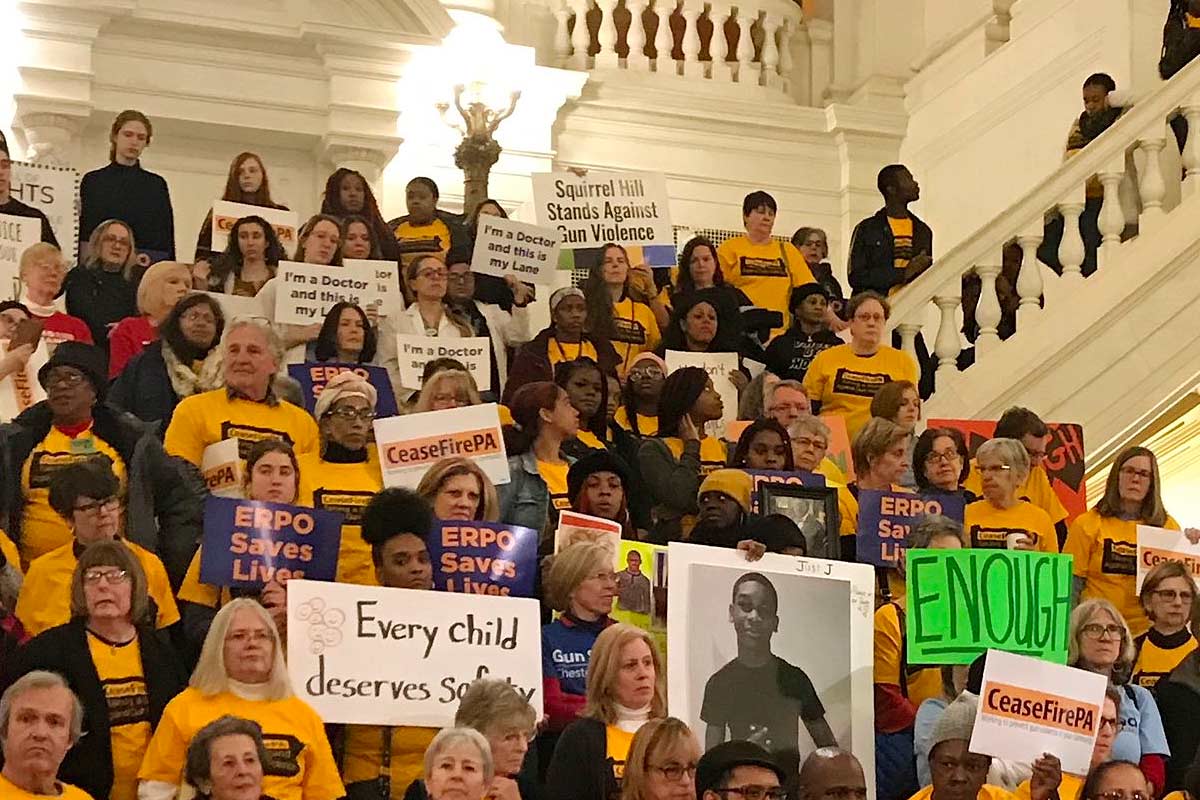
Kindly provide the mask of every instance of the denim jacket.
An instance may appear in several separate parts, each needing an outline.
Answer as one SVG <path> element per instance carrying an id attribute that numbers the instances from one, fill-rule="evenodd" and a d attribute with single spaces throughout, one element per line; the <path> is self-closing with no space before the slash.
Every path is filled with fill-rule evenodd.
<path id="1" fill-rule="evenodd" d="M 538 469 L 536 455 L 532 451 L 509 457 L 510 482 L 497 486 L 500 522 L 527 527 L 540 532 L 540 542 L 544 545 L 550 534 L 548 530 L 552 521 L 556 522 L 557 514 L 552 515 L 550 492 Z M 568 463 L 573 463 L 574 459 L 564 456 Z"/>

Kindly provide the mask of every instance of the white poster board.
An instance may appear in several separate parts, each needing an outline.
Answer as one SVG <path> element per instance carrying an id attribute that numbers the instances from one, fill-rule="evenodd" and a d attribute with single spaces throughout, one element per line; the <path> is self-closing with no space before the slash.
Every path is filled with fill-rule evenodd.
<path id="1" fill-rule="evenodd" d="M 701 353 L 669 350 L 664 354 L 669 374 L 683 367 L 699 367 L 705 369 L 711 377 L 713 385 L 722 401 L 723 407 L 723 417 L 718 421 L 710 422 L 706 429 L 708 435 L 724 438 L 726 425 L 737 420 L 738 402 L 738 390 L 728 375 L 738 368 L 738 355 L 734 353 Z"/>
<path id="2" fill-rule="evenodd" d="M 562 247 L 569 250 L 595 248 L 609 242 L 629 246 L 661 245 L 675 247 L 665 177 L 662 173 L 623 172 L 589 172 L 582 176 L 571 172 L 531 174 L 538 225 L 558 230 L 562 238 Z"/>
<path id="3" fill-rule="evenodd" d="M 554 548 L 555 553 L 577 542 L 599 542 L 611 550 L 614 569 L 621 568 L 620 549 L 623 530 L 619 523 L 609 520 L 564 509 L 559 515 L 559 523 L 555 533 Z"/>
<path id="4" fill-rule="evenodd" d="M 465 365 L 474 380 L 479 391 L 487 391 L 493 388 L 491 384 L 491 341 L 489 337 L 446 338 L 404 334 L 396 334 L 400 386 L 409 387 L 421 387 L 423 370 L 429 361 L 439 358 L 452 358 Z"/>
<path id="5" fill-rule="evenodd" d="M 261 301 L 255 297 L 247 297 L 219 292 L 211 292 L 205 291 L 193 293 L 202 293 L 213 299 L 221 309 L 225 319 L 226 326 L 234 319 L 239 317 L 262 316 L 264 312 Z"/>
<path id="6" fill-rule="evenodd" d="M 509 482 L 510 476 L 497 404 L 488 404 L 412 414 L 374 420 L 374 431 L 384 485 L 414 488 L 431 465 L 442 458 L 457 456 L 471 458 L 495 485 Z"/>
<path id="7" fill-rule="evenodd" d="M 21 256 L 27 248 L 41 241 L 41 220 L 34 218 L 0 214 L 0 299 L 10 300 L 19 297 L 18 275 Z"/>
<path id="8" fill-rule="evenodd" d="M 1200 581 L 1200 545 L 1193 545 L 1181 531 L 1137 525 L 1137 544 L 1136 591 L 1140 593 L 1145 576 L 1158 564 L 1167 561 L 1178 561 L 1185 565 L 1194 579 Z"/>
<path id="9" fill-rule="evenodd" d="M 381 311 L 395 307 L 399 300 L 399 286 L 396 280 L 394 267 L 389 271 L 353 262 L 351 266 L 325 266 L 283 261 L 278 265 L 274 320 L 276 324 L 308 325 L 322 322 L 331 307 L 340 302 L 349 302 L 364 307 L 377 303 Z"/>
<path id="10" fill-rule="evenodd" d="M 350 268 L 354 270 L 360 270 L 364 274 L 371 272 L 377 282 L 387 283 L 394 288 L 381 298 L 378 312 L 380 317 L 385 317 L 398 313 L 404 309 L 404 299 L 400 290 L 400 283 L 399 263 L 391 261 L 370 259 L 343 259 L 343 268 Z"/>
<path id="11" fill-rule="evenodd" d="M 201 472 L 209 492 L 217 496 L 231 498 L 242 498 L 244 494 L 244 469 L 239 450 L 239 439 L 231 438 L 214 443 L 205 448 L 202 455 Z"/>
<path id="12" fill-rule="evenodd" d="M 79 194 L 80 174 L 71 167 L 13 161 L 12 166 L 11 195 L 18 200 L 36 208 L 46 215 L 58 241 L 61 250 L 69 262 L 73 262 L 79 248 Z"/>
<path id="13" fill-rule="evenodd" d="M 668 607 L 668 712 L 685 721 L 702 741 L 720 734 L 721 742 L 755 737 L 770 742 L 777 757 L 793 770 L 816 746 L 800 714 L 820 710 L 838 746 L 853 753 L 861 761 L 872 798 L 874 773 L 873 634 L 875 574 L 870 565 L 770 554 L 751 564 L 736 550 L 672 542 L 669 546 L 670 600 Z M 739 651 L 739 631 L 751 624 L 777 661 L 776 676 L 785 674 L 788 687 L 810 686 L 821 709 L 811 706 L 812 693 L 805 703 L 760 679 L 761 670 L 743 665 Z"/>
<path id="14" fill-rule="evenodd" d="M 1087 774 L 1100 722 L 1107 681 L 1103 675 L 1026 656 L 989 649 L 969 752 L 1030 764 L 1047 751 L 1059 757 L 1063 771 L 1083 776 Z"/>
<path id="15" fill-rule="evenodd" d="M 274 230 L 286 254 L 289 258 L 295 255 L 298 242 L 298 232 L 299 224 L 297 212 L 238 203 L 217 199 L 212 206 L 212 250 L 219 253 L 226 249 L 230 232 L 238 219 L 250 216 L 259 216 L 268 222 Z"/>
<path id="16" fill-rule="evenodd" d="M 294 691 L 328 723 L 441 727 L 452 725 L 462 692 L 477 678 L 487 676 L 506 680 L 531 703 L 539 720 L 543 714 L 540 606 L 536 599 L 373 587 L 298 579 L 288 582 L 288 669 Z"/>
<path id="17" fill-rule="evenodd" d="M 38 370 L 48 361 L 48 350 L 46 341 L 41 339 L 31 354 L 24 368 L 9 375 L 0 380 L 0 421 L 8 422 L 27 409 L 46 398 L 46 393 L 37 378 Z M 10 342 L 8 340 L 0 340 L 0 358 L 8 354 Z"/>
<path id="18" fill-rule="evenodd" d="M 560 233 L 555 228 L 547 228 L 489 215 L 481 215 L 479 219 L 471 265 L 472 272 L 502 277 L 511 275 L 524 282 L 540 285 L 552 285 L 556 280 L 556 271 L 561 241 Z"/>

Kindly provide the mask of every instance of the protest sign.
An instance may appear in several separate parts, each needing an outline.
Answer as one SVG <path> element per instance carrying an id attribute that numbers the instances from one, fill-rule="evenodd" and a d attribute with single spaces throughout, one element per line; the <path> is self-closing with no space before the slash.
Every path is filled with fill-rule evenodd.
<path id="1" fill-rule="evenodd" d="M 322 322 L 330 309 L 339 302 L 350 302 L 365 308 L 373 304 L 378 306 L 381 313 L 398 304 L 399 288 L 393 264 L 391 270 L 360 264 L 348 266 L 325 266 L 283 261 L 277 267 L 277 283 L 274 312 L 276 324 L 308 325 Z M 364 262 L 371 265 L 378 262 Z"/>
<path id="2" fill-rule="evenodd" d="M 384 485 L 415 488 L 429 467 L 439 459 L 454 456 L 468 457 L 496 484 L 507 483 L 510 478 L 497 404 L 490 404 L 403 415 L 374 421 L 375 442 L 379 453 Z"/>
<path id="3" fill-rule="evenodd" d="M 741 436 L 750 425 L 753 424 L 754 420 L 733 420 L 726 424 L 724 432 L 722 437 L 725 441 L 735 445 L 739 441 Z"/>
<path id="4" fill-rule="evenodd" d="M 551 285 L 555 280 L 560 248 L 560 233 L 554 228 L 545 228 L 491 215 L 481 215 L 470 268 L 476 273 L 504 277 L 511 275 L 524 282 L 541 285 Z"/>
<path id="5" fill-rule="evenodd" d="M 384 367 L 374 365 L 327 362 L 321 363 L 307 362 L 303 364 L 292 364 L 288 366 L 289 375 L 299 382 L 306 409 L 311 413 L 314 409 L 316 400 L 328 381 L 340 373 L 349 371 L 354 372 L 371 384 L 377 393 L 376 416 L 381 418 L 395 416 L 399 413 L 391 382 Z"/>
<path id="6" fill-rule="evenodd" d="M 35 218 L 0 214 L 0 299 L 15 299 L 21 295 L 18 280 L 20 259 L 26 249 L 41 241 L 41 221 Z"/>
<path id="7" fill-rule="evenodd" d="M 45 391 L 36 375 L 48 358 L 48 350 L 46 342 L 43 338 L 38 343 L 23 367 L 17 370 L 0 380 L 0 421 L 8 422 L 35 404 L 47 398 Z M 0 340 L 0 357 L 8 354 L 10 344 L 9 340 Z"/>
<path id="8" fill-rule="evenodd" d="M 559 524 L 555 534 L 555 553 L 577 542 L 598 542 L 606 546 L 611 551 L 614 570 L 619 567 L 619 549 L 622 536 L 622 526 L 617 522 L 569 510 L 565 510 L 559 513 Z"/>
<path id="9" fill-rule="evenodd" d="M 758 487 L 764 483 L 806 486 L 820 488 L 827 485 L 824 476 L 815 473 L 768 470 L 757 470 L 743 469 L 753 480 L 751 499 L 751 513 L 757 514 L 761 513 L 759 506 Z"/>
<path id="10" fill-rule="evenodd" d="M 1136 559 L 1136 591 L 1140 593 L 1145 576 L 1157 565 L 1166 561 L 1177 561 L 1184 565 L 1195 580 L 1200 581 L 1200 545 L 1193 545 L 1182 532 L 1142 525 L 1137 525 Z M 1128 564 L 1127 544 L 1109 540 L 1105 542 L 1105 563 Z"/>
<path id="11" fill-rule="evenodd" d="M 10 192 L 12 197 L 43 212 L 49 221 L 62 252 L 69 262 L 74 260 L 79 247 L 79 194 L 80 174 L 73 168 L 40 163 L 32 163 L 13 161 L 12 167 Z"/>
<path id="12" fill-rule="evenodd" d="M 1039 657 L 1059 664 L 1066 661 L 1069 614 L 1071 610 L 1072 556 L 1029 551 L 922 549 L 907 553 L 905 570 L 907 605 L 908 659 L 911 664 L 968 664 L 989 648 Z"/>
<path id="13" fill-rule="evenodd" d="M 651 266 L 672 266 L 674 262 L 674 237 L 664 174 L 658 173 L 612 173 L 590 172 L 584 175 L 567 172 L 535 174 L 531 175 L 538 224 L 559 231 L 563 248 L 559 261 L 559 269 L 587 267 L 599 257 L 599 248 L 608 243 L 642 247 L 637 260 L 631 252 L 631 263 L 645 263 Z"/>
<path id="14" fill-rule="evenodd" d="M 894 567 L 905 547 L 905 539 L 911 527 L 927 515 L 943 515 L 956 521 L 961 525 L 963 521 L 965 502 L 961 495 L 938 494 L 916 494 L 864 489 L 859 491 L 858 499 L 859 509 L 856 541 L 858 562 L 884 567 Z"/>
<path id="15" fill-rule="evenodd" d="M 296 578 L 324 581 L 335 580 L 343 518 L 341 514 L 292 505 L 210 496 L 205 501 L 204 532 L 200 569 L 201 582 L 215 586 L 260 587 L 271 580 L 286 581 Z"/>
<path id="16" fill-rule="evenodd" d="M 247 297 L 221 292 L 213 292 L 203 291 L 194 293 L 205 294 L 216 302 L 220 308 L 225 319 L 226 326 L 235 318 L 242 317 L 262 316 L 265 312 L 258 297 Z"/>
<path id="17" fill-rule="evenodd" d="M 855 480 L 855 475 L 849 437 L 846 425 L 845 418 L 839 415 L 823 415 L 818 418 L 830 429 L 830 438 L 825 458 L 840 470 L 844 477 L 847 485 Z"/>
<path id="18" fill-rule="evenodd" d="M 537 565 L 538 531 L 523 527 L 480 521 L 441 521 L 428 540 L 429 557 L 434 566 L 434 588 L 440 590 L 470 594 L 530 597 L 534 596 L 535 572 Z"/>
<path id="19" fill-rule="evenodd" d="M 240 456 L 238 438 L 228 438 L 205 447 L 202 455 L 201 472 L 209 492 L 219 497 L 240 498 L 244 496 L 244 480 L 243 463 Z"/>
<path id="20" fill-rule="evenodd" d="M 221 200 L 215 200 L 212 209 L 212 252 L 217 253 L 225 252 L 228 242 L 229 234 L 237 220 L 249 216 L 259 216 L 272 226 L 286 254 L 289 258 L 295 255 L 298 242 L 298 213 L 293 211 L 250 205 Z"/>
<path id="21" fill-rule="evenodd" d="M 1088 773 L 1099 727 L 1108 679 L 1102 674 L 1051 663 L 1035 658 L 994 650 L 988 651 L 969 751 L 1018 763 L 1033 763 L 1046 752 L 1059 757 L 1063 772 L 1084 775 Z"/>
<path id="22" fill-rule="evenodd" d="M 381 298 L 377 309 L 380 317 L 385 317 L 398 313 L 404 309 L 405 303 L 403 296 L 399 289 L 401 283 L 399 265 L 392 261 L 372 259 L 343 259 L 343 269 L 348 268 L 367 274 L 373 274 L 375 280 L 385 284 L 389 287 L 387 293 Z"/>
<path id="23" fill-rule="evenodd" d="M 723 405 L 723 414 L 721 419 L 707 424 L 706 431 L 708 435 L 724 438 L 726 426 L 731 422 L 736 421 L 738 408 L 738 390 L 729 377 L 730 373 L 738 368 L 738 355 L 734 353 L 707 353 L 666 350 L 665 359 L 669 373 L 684 367 L 700 367 L 707 371 Z"/>
<path id="24" fill-rule="evenodd" d="M 533 707 L 536 719 L 542 716 L 541 622 L 539 601 L 531 599 L 364 586 L 301 580 L 288 582 L 288 669 L 294 691 L 328 723 L 440 727 L 452 725 L 463 692 L 478 677 L 490 676 L 508 681 Z"/>
<path id="25" fill-rule="evenodd" d="M 466 366 L 480 391 L 487 391 L 493 388 L 491 384 L 491 343 L 489 337 L 446 338 L 403 334 L 396 334 L 400 385 L 406 387 L 420 387 L 422 372 L 429 361 L 439 358 L 452 358 Z"/>

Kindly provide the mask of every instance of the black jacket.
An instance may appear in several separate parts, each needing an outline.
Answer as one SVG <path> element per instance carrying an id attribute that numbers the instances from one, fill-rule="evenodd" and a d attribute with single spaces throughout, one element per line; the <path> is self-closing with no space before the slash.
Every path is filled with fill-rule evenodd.
<path id="1" fill-rule="evenodd" d="M 135 246 L 141 251 L 153 251 L 164 254 L 167 261 L 175 259 L 175 237 L 173 212 L 167 183 L 161 176 L 143 169 L 140 162 L 130 167 L 111 162 L 105 166 L 84 175 L 80 185 L 80 210 L 79 241 L 86 244 L 94 229 L 106 219 L 120 219 L 132 228 Z"/>
<path id="2" fill-rule="evenodd" d="M 84 706 L 83 735 L 68 752 L 57 773 L 60 779 L 86 791 L 94 798 L 109 798 L 114 776 L 108 707 L 105 693 L 89 650 L 85 619 L 77 618 L 65 624 L 49 629 L 36 637 L 19 650 L 4 678 L 5 687 L 32 670 L 48 670 L 62 675 Z M 152 729 L 157 726 L 167 703 L 187 686 L 187 674 L 164 632 L 157 631 L 151 626 L 138 626 L 138 639 L 149 705 L 149 719 Z"/>
<path id="3" fill-rule="evenodd" d="M 546 775 L 545 788 L 545 800 L 618 800 L 622 788 L 614 773 L 614 765 L 607 755 L 607 726 L 600 720 L 592 718 L 580 718 L 568 725 L 559 738 Z"/>
<path id="4" fill-rule="evenodd" d="M 93 340 L 107 355 L 109 326 L 126 318 L 138 315 L 137 302 L 137 290 L 142 270 L 135 269 L 130 279 L 126 279 L 120 272 L 107 272 L 100 267 L 88 268 L 81 265 L 69 271 L 64 282 L 67 313 L 84 321 L 92 334 Z"/>
<path id="5" fill-rule="evenodd" d="M 555 380 L 549 354 L 549 343 L 554 334 L 553 327 L 548 327 L 540 332 L 529 342 L 519 348 L 509 367 L 508 378 L 502 394 L 502 403 L 509 403 L 517 390 L 528 383 Z M 616 374 L 616 369 L 621 360 L 610 342 L 606 341 L 598 341 L 585 337 L 596 349 L 599 366 L 604 374 Z M 574 350 L 576 345 L 567 345 L 565 350 Z"/>
<path id="6" fill-rule="evenodd" d="M 905 283 L 904 273 L 896 269 L 894 263 L 894 237 L 884 209 L 880 209 L 876 214 L 861 221 L 855 228 L 851 238 L 848 277 L 853 295 L 869 289 L 886 296 L 892 288 Z M 909 212 L 913 223 L 913 254 L 925 253 L 933 258 L 933 236 L 930 227 L 915 215 Z"/>
<path id="7" fill-rule="evenodd" d="M 1186 20 L 1186 3 L 1181 0 L 1173 0 L 1164 26 L 1162 50 L 1159 65 L 1159 73 L 1163 80 L 1168 80 L 1181 70 L 1200 53 L 1200 29 L 1190 28 Z"/>
<path id="8" fill-rule="evenodd" d="M 132 414 L 145 422 L 155 424 L 160 439 L 164 433 L 180 400 L 173 388 L 162 353 L 163 343 L 161 339 L 151 343 L 140 353 L 131 359 L 110 387 L 107 399 L 110 404 Z"/>
<path id="9" fill-rule="evenodd" d="M 794 325 L 787 332 L 773 340 L 766 350 L 765 357 L 767 370 L 783 379 L 803 380 L 806 371 L 816 355 L 825 349 L 842 344 L 842 340 L 829 329 L 823 329 L 814 334 L 806 334 Z"/>
<path id="10" fill-rule="evenodd" d="M 1162 794 L 1183 789 L 1185 778 L 1197 755 L 1200 744 L 1200 725 L 1196 724 L 1200 716 L 1200 651 L 1193 651 L 1178 664 L 1173 671 L 1159 681 L 1154 690 L 1154 694 L 1171 754 L 1167 761 L 1166 776 L 1166 786 L 1161 790 Z"/>
<path id="11" fill-rule="evenodd" d="M 152 429 L 134 417 L 99 402 L 93 409 L 93 433 L 115 449 L 125 463 L 127 474 L 125 537 L 157 554 L 163 562 L 174 586 L 178 587 L 197 548 L 202 530 L 203 504 L 206 488 L 198 471 L 167 455 Z M 43 400 L 0 428 L 0 526 L 19 547 L 24 504 L 20 472 L 28 456 L 52 429 L 52 413 Z"/>

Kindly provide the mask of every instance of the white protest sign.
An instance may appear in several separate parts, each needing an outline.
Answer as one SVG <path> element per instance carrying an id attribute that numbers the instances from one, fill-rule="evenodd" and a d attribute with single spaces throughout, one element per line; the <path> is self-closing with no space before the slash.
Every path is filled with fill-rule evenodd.
<path id="1" fill-rule="evenodd" d="M 256 297 L 247 297 L 220 292 L 206 292 L 193 292 L 204 294 L 213 299 L 221 309 L 225 319 L 226 325 L 236 317 L 263 316 L 263 310 L 261 302 Z"/>
<path id="2" fill-rule="evenodd" d="M 78 250 L 79 220 L 79 192 L 80 176 L 77 171 L 69 167 L 21 162 L 12 162 L 11 195 L 16 199 L 36 208 L 46 215 L 55 234 L 62 252 L 69 261 L 73 261 Z"/>
<path id="3" fill-rule="evenodd" d="M 382 283 L 387 283 L 390 288 L 380 299 L 378 311 L 380 317 L 385 317 L 402 311 L 404 307 L 404 302 L 400 289 L 399 265 L 392 261 L 368 259 L 343 259 L 343 268 L 350 268 L 356 270 L 360 270 L 364 273 L 373 272 L 375 281 Z"/>
<path id="4" fill-rule="evenodd" d="M 243 468 L 239 450 L 239 439 L 230 438 L 215 443 L 205 448 L 202 455 L 201 472 L 210 493 L 220 497 L 235 498 L 243 498 Z"/>
<path id="5" fill-rule="evenodd" d="M 217 199 L 212 206 L 212 251 L 220 253 L 227 248 L 229 234 L 237 220 L 249 216 L 259 216 L 272 226 L 288 257 L 295 255 L 298 239 L 298 229 L 299 225 L 297 212 L 238 203 Z"/>
<path id="6" fill-rule="evenodd" d="M 542 226 L 556 229 L 561 233 L 563 247 L 570 250 L 600 247 L 609 242 L 625 245 L 674 245 L 665 177 L 662 173 L 610 173 L 590 172 L 582 176 L 569 172 L 535 174 L 531 175 L 538 223 Z"/>
<path id="7" fill-rule="evenodd" d="M 478 677 L 489 676 L 508 681 L 532 706 L 538 719 L 542 714 L 541 620 L 539 602 L 534 599 L 363 586 L 300 579 L 288 581 L 288 669 L 294 691 L 327 722 L 355 724 L 439 727 L 452 725 L 463 691 Z"/>
<path id="8" fill-rule="evenodd" d="M 1176 561 L 1182 563 L 1195 580 L 1200 580 L 1200 545 L 1193 545 L 1182 532 L 1138 524 L 1137 529 L 1136 564 L 1136 591 L 1140 593 L 1145 576 L 1157 565 L 1166 561 Z M 1113 542 L 1114 549 L 1120 547 L 1121 543 Z"/>
<path id="9" fill-rule="evenodd" d="M 8 422 L 33 405 L 46 398 L 46 393 L 37 378 L 38 371 L 48 360 L 47 344 L 44 339 L 39 341 L 23 368 L 16 371 L 0 380 L 0 421 Z M 9 340 L 0 340 L 0 357 L 7 355 L 10 345 Z"/>
<path id="10" fill-rule="evenodd" d="M 1108 678 L 1100 674 L 1057 664 L 1032 657 L 989 649 L 969 752 L 1030 764 L 1047 751 L 1059 757 L 1063 771 L 1079 775 L 1087 775 L 1099 725 Z"/>
<path id="11" fill-rule="evenodd" d="M 480 391 L 491 390 L 491 343 L 489 337 L 445 338 L 403 334 L 397 334 L 398 367 L 401 387 L 420 387 L 422 372 L 429 361 L 439 358 L 453 358 L 466 366 Z"/>
<path id="12" fill-rule="evenodd" d="M 684 367 L 699 367 L 705 369 L 711 377 L 714 388 L 722 400 L 723 412 L 721 420 L 709 423 L 706 429 L 709 436 L 724 437 L 726 425 L 736 420 L 738 407 L 738 390 L 728 375 L 738 368 L 738 355 L 734 353 L 704 353 L 668 350 L 665 354 L 665 359 L 669 373 Z"/>
<path id="13" fill-rule="evenodd" d="M 524 282 L 548 286 L 554 282 L 560 247 L 559 231 L 490 215 L 479 216 L 478 229 L 471 264 L 472 272 L 502 277 L 512 275 Z"/>
<path id="14" fill-rule="evenodd" d="M 366 266 L 361 263 L 343 267 L 314 265 L 285 261 L 278 264 L 274 323 L 280 324 L 308 325 L 322 322 L 332 306 L 340 302 L 349 302 L 364 307 L 377 303 L 382 309 L 393 308 L 400 294 L 394 268 L 389 271 Z"/>
<path id="15" fill-rule="evenodd" d="M 40 219 L 0 214 L 0 299 L 15 299 L 19 296 L 18 279 L 20 258 L 27 248 L 41 241 L 41 223 Z"/>
<path id="16" fill-rule="evenodd" d="M 385 486 L 415 488 L 429 467 L 442 458 L 461 456 L 469 458 L 496 484 L 508 483 L 510 478 L 498 409 L 495 403 L 405 415 L 374 420 L 374 434 Z"/>
<path id="17" fill-rule="evenodd" d="M 555 535 L 555 553 L 578 542 L 599 542 L 611 550 L 614 569 L 620 568 L 620 546 L 623 530 L 619 523 L 609 520 L 564 509 L 559 516 L 559 523 Z"/>

